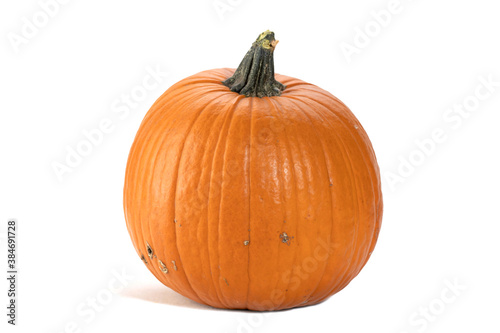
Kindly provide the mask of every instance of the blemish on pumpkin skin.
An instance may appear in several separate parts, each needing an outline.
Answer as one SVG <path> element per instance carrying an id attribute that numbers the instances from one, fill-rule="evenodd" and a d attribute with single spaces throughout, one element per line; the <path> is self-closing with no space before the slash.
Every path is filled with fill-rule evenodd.
<path id="1" fill-rule="evenodd" d="M 229 287 L 229 284 L 226 278 L 223 278 L 223 279 L 227 286 L 228 285 Z"/>
<path id="2" fill-rule="evenodd" d="M 178 269 L 174 260 L 170 261 L 172 262 L 174 270 L 177 271 Z"/>
<path id="3" fill-rule="evenodd" d="M 242 243 L 246 246 L 249 245 L 250 241 L 248 240 L 246 240 Z"/>
<path id="4" fill-rule="evenodd" d="M 150 259 L 153 259 L 153 250 L 149 244 L 150 243 L 146 242 L 147 248 L 147 252 Z"/>
<path id="5" fill-rule="evenodd" d="M 168 274 L 169 273 L 168 269 L 164 263 L 160 260 L 158 260 L 159 264 L 159 266 L 162 272 L 166 274 Z"/>
<path id="6" fill-rule="evenodd" d="M 144 255 L 142 253 L 141 255 L 141 259 L 145 264 L 149 264 L 148 263 Z"/>
<path id="7" fill-rule="evenodd" d="M 284 243 L 288 245 L 290 245 L 290 241 L 295 237 L 291 236 L 293 237 L 288 236 L 284 231 L 281 235 L 280 233 L 280 238 L 283 244 Z"/>

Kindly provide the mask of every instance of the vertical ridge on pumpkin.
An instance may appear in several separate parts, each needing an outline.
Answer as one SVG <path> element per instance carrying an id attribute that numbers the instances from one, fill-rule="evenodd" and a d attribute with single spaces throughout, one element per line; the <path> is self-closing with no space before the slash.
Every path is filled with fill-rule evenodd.
<path id="1" fill-rule="evenodd" d="M 330 181 L 332 178 L 331 172 L 328 161 L 328 157 L 327 148 L 324 143 L 323 138 L 318 135 L 322 132 L 317 127 L 315 123 L 308 114 L 299 107 L 298 109 L 301 111 L 308 120 L 314 130 L 317 140 L 321 145 L 321 149 L 323 156 L 323 161 L 325 165 L 325 169 L 328 175 L 328 186 L 325 181 L 325 186 L 328 191 L 329 200 L 330 212 L 328 213 L 330 222 L 328 225 L 330 229 L 326 232 L 328 241 L 326 242 L 330 244 L 331 238 L 332 226 L 334 222 L 332 213 L 333 207 L 333 197 L 330 188 Z M 310 297 L 317 292 L 324 274 L 329 256 L 330 251 L 328 251 L 327 259 L 322 263 L 323 268 L 322 269 L 315 287 L 311 291 L 306 297 L 306 302 L 308 302 Z M 301 101 L 303 103 L 307 105 L 310 109 L 311 105 Z M 299 100 L 292 99 L 296 104 Z M 318 235 L 319 240 L 321 235 Z"/>
<path id="2" fill-rule="evenodd" d="M 248 236 L 248 215 L 250 210 L 245 195 L 249 187 L 246 181 L 245 148 L 248 136 L 247 130 L 249 117 L 244 113 L 240 112 L 242 104 L 250 102 L 238 94 L 234 106 L 230 111 L 233 115 L 227 127 L 227 131 L 225 136 L 220 168 L 222 175 L 220 182 L 219 229 L 218 233 L 219 237 L 218 248 L 219 253 L 220 277 L 218 281 L 223 295 L 227 303 L 233 308 L 245 308 L 246 298 L 246 293 L 248 285 L 248 248 L 239 246 Z M 226 278 L 231 284 L 227 285 L 222 277 Z"/>
<path id="3" fill-rule="evenodd" d="M 177 123 L 184 120 L 180 118 L 178 114 L 172 114 L 167 110 L 163 113 L 166 119 L 172 118 L 171 121 L 164 121 L 167 125 L 158 129 L 157 132 L 161 138 L 161 141 L 159 142 L 157 147 L 162 147 L 165 145 L 167 139 L 171 140 L 173 138 L 170 136 L 176 134 L 171 130 L 179 128 L 181 132 L 183 129 L 178 126 Z M 167 214 L 161 218 L 163 218 L 165 225 L 170 226 L 173 231 L 173 239 L 171 247 L 174 248 L 174 257 L 181 259 L 181 254 L 177 245 L 177 226 L 167 222 L 170 218 L 174 219 L 176 215 L 175 208 L 176 185 L 174 185 L 170 195 L 173 196 L 174 207 L 173 208 L 166 207 L 168 213 L 170 211 L 171 216 Z M 183 270 L 181 274 L 184 278 L 180 282 L 178 277 L 171 276 L 170 279 L 173 284 L 180 283 L 187 286 L 203 304 L 208 304 L 206 300 L 199 296 L 198 292 L 192 285 L 187 276 L 188 275 L 183 266 Z M 189 98 L 176 100 L 176 103 L 183 105 L 189 102 L 193 97 L 191 96 L 186 96 Z M 162 160 L 168 163 L 168 157 L 164 154 L 170 152 L 171 149 L 164 151 L 163 149 Z M 194 119 L 191 126 L 194 124 L 203 111 L 203 109 L 197 114 L 193 112 Z M 182 153 L 180 153 L 176 162 L 176 166 L 172 167 L 177 173 L 178 169 L 178 166 Z M 160 180 L 160 190 L 163 185 L 162 169 L 157 176 Z M 189 130 L 184 131 L 186 132 L 177 135 L 185 135 L 186 139 L 189 134 Z M 187 117 L 187 115 L 183 115 L 183 119 Z M 162 151 L 160 148 L 158 148 L 158 152 Z M 159 121 L 157 123 L 161 124 L 163 122 Z M 185 143 L 185 139 L 180 142 Z M 181 146 L 181 151 L 185 147 Z M 178 184 L 176 180 L 174 184 Z M 166 256 L 170 256 L 167 252 Z M 155 237 L 155 234 L 150 236 Z"/>
<path id="4" fill-rule="evenodd" d="M 299 115 L 293 110 L 289 110 L 285 115 L 284 110 L 279 109 L 277 119 L 284 121 L 290 122 L 296 125 L 289 124 L 283 128 L 287 130 L 280 142 L 285 142 L 288 149 L 287 153 L 291 162 L 290 168 L 293 174 L 293 184 L 295 197 L 290 208 L 295 210 L 291 217 L 286 217 L 288 221 L 286 227 L 286 231 L 295 237 L 295 242 L 289 247 L 284 247 L 279 235 L 283 233 L 283 228 L 279 229 L 277 234 L 273 235 L 273 241 L 277 245 L 280 256 L 285 258 L 288 263 L 285 268 L 278 266 L 280 273 L 276 276 L 277 280 L 275 286 L 280 282 L 282 286 L 279 290 L 283 291 L 282 299 L 279 305 L 274 307 L 287 308 L 286 304 L 290 304 L 290 297 L 294 292 L 291 284 L 297 277 L 295 276 L 297 265 L 296 263 L 299 256 L 301 236 L 299 228 L 301 224 L 301 208 L 298 208 L 302 198 L 307 198 L 304 202 L 308 201 L 309 196 L 304 186 L 308 184 L 307 178 L 304 174 L 303 161 L 304 161 L 303 150 L 301 146 L 301 141 L 297 136 L 298 131 L 302 133 L 303 128 L 295 128 L 300 125 Z M 281 170 L 284 165 L 280 165 L 276 167 Z M 288 256 L 283 256 L 284 253 L 288 253 Z M 302 186 L 298 186 L 299 180 Z M 275 127 L 273 132 L 277 132 Z"/>
<path id="5" fill-rule="evenodd" d="M 241 99 L 242 98 L 231 99 L 231 104 L 227 103 L 226 107 L 223 109 L 225 113 L 221 128 L 218 129 L 219 133 L 216 145 L 215 145 L 213 157 L 211 165 L 210 188 L 208 202 L 208 218 L 215 220 L 214 224 L 218 227 L 213 229 L 217 238 L 216 245 L 214 250 L 217 254 L 216 258 L 217 266 L 216 272 L 212 272 L 212 283 L 219 296 L 219 300 L 224 307 L 231 307 L 228 304 L 228 300 L 224 294 L 223 288 L 221 285 L 222 274 L 221 259 L 221 243 L 220 239 L 221 235 L 221 221 L 222 223 L 221 212 L 222 190 L 224 170 L 224 156 L 229 127 L 234 116 L 234 111 Z M 210 200 L 210 195 L 216 190 L 217 196 L 215 199 Z M 210 216 L 211 211 L 210 207 L 213 207 L 213 212 L 217 212 L 215 216 Z M 217 180 L 212 180 L 215 176 Z"/>
<path id="6" fill-rule="evenodd" d="M 176 245 L 178 250 L 180 262 L 183 262 L 183 269 L 186 273 L 185 274 L 188 282 L 191 287 L 198 296 L 201 299 L 208 304 L 213 303 L 213 296 L 208 291 L 208 295 L 203 287 L 197 285 L 202 282 L 197 280 L 196 286 L 189 278 L 190 272 L 191 270 L 196 269 L 196 265 L 190 264 L 192 261 L 186 258 L 199 258 L 199 246 L 193 246 L 192 242 L 187 241 L 187 246 L 181 246 L 180 241 L 182 241 L 180 234 L 179 236 L 180 227 L 175 227 L 175 233 Z M 181 151 L 176 161 L 175 173 L 176 171 L 173 204 L 174 202 L 174 216 L 177 216 L 176 211 L 176 207 L 179 184 L 179 178 L 180 166 L 183 161 L 182 158 L 186 148 L 185 143 L 197 121 L 198 121 L 203 113 L 214 101 L 209 99 L 200 110 L 198 114 L 192 122 L 188 129 L 184 138 L 182 141 Z M 181 231 L 189 234 L 190 229 Z M 198 255 L 191 255 L 193 251 L 198 253 Z M 197 103 L 201 102 L 198 98 Z M 178 116 L 184 116 L 183 114 Z M 199 273 L 193 275 L 198 275 Z"/>
<path id="7" fill-rule="evenodd" d="M 346 267 L 337 282 L 328 293 L 330 293 L 335 290 L 336 292 L 344 288 L 346 281 L 349 282 L 350 272 L 357 254 L 357 244 L 360 225 L 362 222 L 359 213 L 360 208 L 359 201 L 359 194 L 358 183 L 355 170 L 353 168 L 353 151 L 348 149 L 351 145 L 347 145 L 343 135 L 339 140 L 340 144 L 344 151 L 346 156 L 345 160 L 346 166 L 350 173 L 351 184 L 350 188 L 354 190 L 353 201 L 355 216 L 354 215 L 355 228 L 352 234 L 353 238 L 351 239 L 352 245 L 349 257 Z M 335 118 L 340 119 L 337 114 L 334 113 Z M 342 120 L 339 124 L 343 126 Z M 326 118 L 328 122 L 330 118 Z M 324 107 L 320 102 L 319 104 Z"/>
<path id="8" fill-rule="evenodd" d="M 366 187 L 367 187 L 366 191 L 371 191 L 372 197 L 372 210 L 376 202 L 377 196 L 373 186 L 373 179 L 375 178 L 372 172 L 374 163 L 366 164 L 366 149 L 372 150 L 371 145 L 366 145 L 360 146 L 359 141 L 360 137 L 359 133 L 366 133 L 358 127 L 358 130 L 354 132 L 349 130 L 352 122 L 356 122 L 355 118 L 347 107 L 341 102 L 334 97 L 334 101 L 342 106 L 346 113 L 345 115 L 337 114 L 343 125 L 348 131 L 356 144 L 355 146 L 359 151 L 359 155 L 365 167 L 363 169 L 367 171 L 370 175 L 369 179 L 371 179 L 369 189 L 365 181 L 360 183 Z M 343 287 L 345 287 L 360 271 L 369 258 L 368 255 L 370 246 L 357 249 L 359 253 L 358 255 L 355 267 L 348 279 L 348 281 L 344 283 Z M 373 224 L 373 228 L 364 232 L 360 233 L 358 237 L 365 236 L 363 240 L 366 242 L 372 243 L 374 239 L 374 232 L 379 221 L 378 217 L 366 216 L 367 221 L 363 225 L 367 229 L 370 224 Z M 366 212 L 370 211 L 369 207 L 361 211 Z M 373 223 L 368 222 L 373 220 Z M 356 135 L 352 134 L 356 132 Z"/>
<path id="9" fill-rule="evenodd" d="M 166 213 L 163 217 L 165 222 L 165 226 L 173 232 L 169 233 L 174 236 L 172 240 L 168 242 L 165 252 L 169 249 L 173 252 L 173 256 L 176 261 L 178 258 L 181 263 L 181 254 L 178 248 L 177 241 L 177 224 L 173 223 L 169 223 L 169 219 L 176 220 L 175 203 L 176 189 L 174 188 L 169 195 L 173 198 L 174 207 L 166 207 Z M 161 147 L 165 145 L 167 139 L 171 140 L 173 138 L 170 136 L 176 134 L 173 131 L 179 127 L 177 123 L 186 119 L 188 115 L 185 114 L 181 115 L 170 112 L 166 105 L 165 107 L 164 114 L 166 115 L 165 119 L 160 119 L 169 125 L 161 128 L 157 131 L 162 135 Z M 209 304 L 203 300 L 198 296 L 198 292 L 193 287 L 187 277 L 187 272 L 185 271 L 185 267 L 182 267 L 181 275 L 171 276 L 169 282 L 175 285 L 179 283 L 190 289 L 203 304 Z M 164 167 L 169 165 L 169 164 L 176 156 L 169 157 L 170 152 L 173 150 L 170 146 L 162 155 L 162 159 L 165 163 L 158 176 L 161 179 L 159 189 L 161 191 L 163 187 L 163 180 L 162 173 L 165 172 Z M 183 98 L 176 100 L 176 103 L 171 107 L 175 107 L 178 104 L 185 105 L 198 96 L 203 96 L 202 91 L 199 94 L 192 96 L 187 95 L 188 98 Z M 170 169 L 174 169 L 172 170 L 167 169 L 168 172 L 176 172 L 178 177 L 178 164 Z M 165 257 L 170 257 L 172 253 L 165 253 Z M 184 86 L 180 85 L 179 89 L 187 90 Z M 166 121 L 171 114 L 171 121 Z M 198 117 L 201 115 L 203 110 L 200 110 Z M 177 164 L 182 156 L 178 156 Z M 180 221 L 178 225 L 182 225 L 182 221 Z M 197 119 L 197 118 L 193 122 L 193 126 Z M 158 123 L 163 122 L 158 119 Z M 186 133 L 186 139 L 189 133 Z M 177 185 L 177 179 L 175 183 Z M 176 91 L 173 92 L 175 95 Z"/>
<path id="10" fill-rule="evenodd" d="M 204 150 L 202 160 L 205 165 L 210 165 L 210 169 L 204 168 L 200 173 L 199 184 L 207 184 L 208 188 L 203 186 L 196 191 L 197 195 L 201 192 L 202 197 L 199 204 L 204 208 L 200 210 L 200 225 L 205 232 L 206 241 L 202 242 L 202 247 L 206 253 L 205 256 L 208 262 L 206 266 L 206 270 L 203 274 L 209 281 L 213 293 L 212 297 L 215 299 L 214 304 L 219 304 L 220 307 L 224 306 L 223 297 L 214 278 L 217 268 L 213 262 L 212 239 L 213 233 L 210 232 L 211 228 L 209 212 L 210 206 L 210 196 L 212 191 L 213 175 L 213 162 L 216 158 L 216 149 L 217 143 L 220 139 L 221 132 L 219 126 L 224 123 L 227 116 L 225 107 L 221 106 L 217 114 L 212 116 L 217 120 L 212 122 L 210 129 L 204 129 L 206 135 L 203 135 L 207 142 L 204 146 Z M 210 147 L 208 144 L 210 141 Z"/>
<path id="11" fill-rule="evenodd" d="M 327 136 L 331 135 L 335 139 L 337 152 L 340 152 L 344 157 L 340 160 L 345 160 L 345 155 L 346 157 L 347 152 L 345 148 L 345 144 L 339 139 L 337 134 L 335 130 L 331 131 L 327 132 L 329 133 L 323 133 Z M 356 234 L 356 230 L 352 232 L 351 241 L 349 242 L 353 242 L 353 240 Z M 348 269 L 348 266 L 343 267 L 340 271 L 345 273 Z M 342 279 L 343 278 L 338 278 L 333 282 L 339 284 Z M 346 261 L 344 258 L 340 258 L 342 263 Z M 349 171 L 349 167 L 345 169 L 352 174 L 352 170 Z M 314 298 L 309 301 L 314 304 Z M 349 189 L 353 187 L 350 185 L 346 187 Z M 288 97 L 293 100 L 296 98 L 294 97 Z M 354 254 L 355 253 L 351 253 L 351 259 Z M 346 193 L 351 194 L 350 190 Z M 348 177 L 349 180 L 353 177 Z M 349 165 L 345 164 L 346 167 Z M 342 275 L 344 273 L 341 273 L 341 277 Z M 303 95 L 302 98 L 304 98 Z M 348 261 L 352 259 L 347 260 Z M 324 118 L 323 121 L 325 120 Z M 321 284 L 321 279 L 320 282 Z"/>
<path id="12" fill-rule="evenodd" d="M 165 145 L 167 139 L 171 141 L 173 133 L 172 130 L 176 129 L 180 131 L 184 130 L 176 124 L 181 120 L 177 114 L 169 112 L 169 109 L 164 110 L 164 112 L 159 112 L 152 120 L 150 131 L 156 133 L 157 138 L 150 144 L 155 147 L 157 154 L 161 154 L 161 160 L 167 163 L 168 155 L 173 147 L 167 150 L 160 149 Z M 169 281 L 174 285 L 178 283 L 182 284 L 190 290 L 200 302 L 207 304 L 206 300 L 200 297 L 195 289 L 191 285 L 186 272 L 183 270 L 181 274 L 185 278 L 180 280 L 176 277 L 171 276 Z M 160 179 L 159 186 L 161 191 L 163 184 L 163 178 L 161 175 L 163 172 L 163 168 L 157 172 L 161 173 L 157 175 L 154 166 L 156 166 L 156 162 L 153 162 L 153 168 L 151 171 L 151 176 Z M 180 253 L 177 247 L 176 234 L 176 226 L 172 227 L 174 237 L 174 241 L 171 242 L 172 246 L 174 248 L 174 257 L 180 257 Z M 170 217 L 175 218 L 175 209 L 166 207 L 167 211 L 166 216 L 162 217 L 164 221 L 168 221 Z M 188 103 L 193 97 L 187 95 L 187 98 L 181 98 L 175 101 L 174 105 Z M 172 194 L 166 194 L 175 198 L 175 187 L 169 191 Z M 155 238 L 155 236 L 151 232 L 151 224 L 148 224 L 150 232 L 150 237 Z M 161 281 L 165 279 L 162 275 L 155 274 Z M 177 170 L 177 167 L 170 167 L 173 169 Z M 158 189 L 153 192 L 158 194 Z M 165 120 L 171 118 L 170 122 Z M 171 216 L 167 215 L 170 211 Z M 183 115 L 184 119 L 187 115 Z M 159 118 L 163 118 L 161 122 Z M 153 190 L 150 185 L 150 190 Z M 167 166 L 170 164 L 164 164 Z M 171 224 L 165 224 L 168 226 Z M 187 137 L 188 133 L 185 134 Z"/>
<path id="13" fill-rule="evenodd" d="M 281 122 L 281 118 L 271 98 L 263 98 L 262 100 L 266 102 L 269 106 L 268 111 L 269 117 L 273 120 L 270 120 L 269 125 L 271 133 L 272 144 L 276 145 L 276 156 L 277 174 L 280 191 L 280 197 L 282 220 L 287 219 L 287 208 L 289 201 L 287 198 L 286 182 L 283 174 L 286 172 L 285 167 L 287 158 L 286 153 L 282 152 L 284 143 L 286 151 L 286 140 L 280 131 L 277 130 L 276 122 Z M 277 306 L 275 302 L 273 294 L 274 290 L 279 290 L 278 286 L 283 277 L 279 273 L 276 277 L 277 279 L 271 292 L 269 292 L 267 304 L 262 304 L 266 310 L 274 310 Z M 276 267 L 280 270 L 284 258 L 283 257 L 279 242 L 276 242 L 276 246 L 278 250 L 278 255 L 276 259 L 277 263 Z"/>
<path id="14" fill-rule="evenodd" d="M 346 276 L 345 278 L 337 289 L 340 290 L 345 287 L 360 270 L 368 258 L 365 255 L 364 257 L 362 252 L 359 252 L 356 258 L 356 262 L 354 271 L 350 276 Z M 358 139 L 358 135 L 353 135 L 351 131 L 348 131 L 349 127 L 346 121 L 349 122 L 349 120 L 343 118 L 342 114 L 336 113 L 335 116 L 350 135 L 349 135 L 356 144 L 357 151 L 359 152 L 359 156 L 363 156 L 365 152 L 362 147 L 359 143 Z M 372 194 L 374 200 L 371 200 L 374 202 L 376 198 L 375 192 L 373 189 L 373 181 L 370 181 L 370 190 Z M 341 106 L 349 113 L 346 115 L 352 116 L 352 115 L 346 106 L 332 96 L 337 103 L 341 103 Z M 367 165 L 365 160 L 363 158 L 363 161 L 367 171 L 372 175 L 372 169 L 370 165 Z M 321 108 L 327 110 L 331 109 L 315 100 L 314 101 L 321 107 L 315 110 L 321 110 Z M 373 233 L 369 233 L 364 239 L 371 242 L 373 241 Z M 378 220 L 376 219 L 373 224 L 376 225 Z M 369 177 L 372 179 L 374 177 Z M 359 233 L 360 235 L 363 233 Z M 365 225 L 366 223 L 362 224 Z"/>
<path id="15" fill-rule="evenodd" d="M 252 228 L 251 223 L 252 202 L 251 179 L 251 163 L 252 141 L 252 132 L 253 124 L 252 126 L 253 110 L 253 99 L 249 99 L 249 105 L 248 109 L 249 119 L 249 135 L 248 156 L 248 160 L 244 161 L 248 164 L 248 205 L 249 209 L 248 218 L 248 226 L 249 238 L 252 239 L 251 232 Z M 249 303 L 249 299 L 251 280 L 252 280 L 251 273 L 251 264 L 250 266 L 251 258 L 251 251 L 252 247 L 248 247 L 248 261 L 247 265 L 248 279 L 245 307 L 250 310 Z"/>
<path id="16" fill-rule="evenodd" d="M 276 105 L 275 99 L 270 98 L 268 99 L 273 106 L 273 107 L 282 126 L 284 139 L 283 139 L 285 148 L 290 161 L 290 166 L 291 176 L 290 183 L 294 185 L 290 185 L 294 189 L 291 193 L 293 197 L 290 199 L 293 203 L 293 209 L 293 213 L 287 218 L 289 224 L 292 220 L 297 231 L 296 226 L 298 222 L 296 216 L 300 215 L 299 214 L 298 203 L 298 191 L 296 169 L 296 159 L 293 153 L 294 150 L 291 147 L 290 133 L 287 131 L 287 127 L 284 123 L 285 119 L 288 119 L 283 112 L 281 105 Z M 286 300 L 286 291 L 290 283 L 292 277 L 292 273 L 290 273 L 290 277 L 287 282 L 287 287 L 284 288 L 285 292 L 282 298 L 281 302 L 275 305 L 274 309 L 279 309 Z M 294 253 L 291 266 L 293 270 L 293 262 L 295 262 L 297 256 L 297 252 L 296 248 L 293 248 Z M 281 279 L 283 283 L 284 281 L 283 275 Z M 296 218 L 291 218 L 293 215 Z"/>
<path id="17" fill-rule="evenodd" d="M 185 158 L 180 159 L 177 169 L 183 169 L 178 175 L 178 181 L 182 183 L 182 189 L 176 192 L 177 196 L 174 204 L 179 208 L 177 214 L 188 223 L 183 226 L 185 233 L 178 239 L 180 251 L 184 253 L 183 263 L 186 269 L 196 276 L 205 276 L 193 288 L 202 292 L 212 300 L 212 304 L 219 304 L 223 306 L 220 300 L 221 295 L 212 281 L 212 274 L 210 236 L 208 227 L 207 206 L 207 187 L 203 186 L 211 184 L 210 171 L 205 168 L 198 168 L 200 163 L 207 164 L 215 159 L 214 154 L 214 137 L 220 135 L 218 125 L 223 121 L 225 105 L 218 100 L 212 103 L 212 109 L 202 114 L 191 130 L 192 134 L 186 140 L 189 147 L 185 149 L 190 152 L 184 154 Z M 188 250 L 195 245 L 198 255 L 190 255 Z M 224 99 L 231 96 L 220 96 Z M 205 99 L 210 99 L 210 96 L 204 96 Z M 212 124 L 207 128 L 206 123 Z M 192 271 L 193 265 L 196 271 Z"/>
<path id="18" fill-rule="evenodd" d="M 320 279 L 315 271 L 307 272 L 305 267 L 308 263 L 312 262 L 316 265 L 314 258 L 314 252 L 323 221 L 317 216 L 324 216 L 322 198 L 325 193 L 330 191 L 329 187 L 315 185 L 321 183 L 321 179 L 329 179 L 329 172 L 324 160 L 324 156 L 320 154 L 313 154 L 305 155 L 301 153 L 306 151 L 310 152 L 317 151 L 320 142 L 313 124 L 306 114 L 302 111 L 302 107 L 297 104 L 293 99 L 288 98 L 281 102 L 294 117 L 294 123 L 300 127 L 297 138 L 298 147 L 297 148 L 301 155 L 299 160 L 302 169 L 304 169 L 304 184 L 306 184 L 304 191 L 306 200 L 299 200 L 299 202 L 305 202 L 308 206 L 299 210 L 298 223 L 298 227 L 296 232 L 297 242 L 301 242 L 299 249 L 300 251 L 298 257 L 303 259 L 297 263 L 297 252 L 295 256 L 293 267 L 297 268 L 297 272 L 293 272 L 286 289 L 289 297 L 281 306 L 285 308 L 289 307 L 293 304 L 302 304 L 304 301 L 304 294 L 308 293 L 309 286 L 312 281 Z M 307 212 L 310 217 L 302 215 Z"/>

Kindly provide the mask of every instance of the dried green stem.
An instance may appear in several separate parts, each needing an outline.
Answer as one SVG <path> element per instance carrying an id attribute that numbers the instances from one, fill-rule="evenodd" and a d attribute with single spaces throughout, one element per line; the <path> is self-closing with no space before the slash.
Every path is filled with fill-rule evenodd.
<path id="1" fill-rule="evenodd" d="M 259 35 L 259 36 L 245 56 L 236 70 L 233 76 L 222 82 L 225 86 L 229 87 L 231 91 L 250 97 L 280 96 L 286 86 L 275 80 L 274 69 L 274 62 L 273 53 L 278 42 L 274 37 L 274 33 L 268 30 Z"/>

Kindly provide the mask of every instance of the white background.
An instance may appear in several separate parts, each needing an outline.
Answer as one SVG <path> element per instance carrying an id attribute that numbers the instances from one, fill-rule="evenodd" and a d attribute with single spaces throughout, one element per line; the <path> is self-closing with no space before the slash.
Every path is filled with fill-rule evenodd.
<path id="1" fill-rule="evenodd" d="M 78 332 L 408 332 L 499 332 L 499 238 L 500 161 L 499 157 L 500 87 L 482 86 L 481 78 L 500 82 L 500 25 L 498 4 L 491 0 L 457 1 L 403 0 L 382 28 L 371 13 L 392 8 L 389 0 L 364 1 L 266 1 L 262 0 L 132 1 L 67 1 L 44 23 L 40 1 L 1 1 L 0 122 L 0 217 L 2 234 L 9 218 L 19 219 L 19 268 L 18 327 L 6 325 L 7 280 L 0 282 L 1 332 L 70 332 L 74 321 Z M 303 79 L 329 91 L 346 103 L 360 120 L 372 140 L 382 172 L 385 207 L 382 229 L 374 255 L 359 276 L 345 289 L 320 305 L 275 313 L 258 314 L 244 311 L 222 311 L 199 305 L 164 287 L 150 274 L 137 257 L 126 230 L 122 207 L 122 190 L 127 154 L 140 122 L 155 99 L 172 84 L 189 75 L 211 68 L 236 67 L 258 34 L 267 29 L 274 30 L 280 43 L 275 52 L 276 72 Z M 92 151 L 59 180 L 53 168 L 54 162 L 65 163 L 68 147 L 75 149 L 85 138 L 83 131 L 95 130 L 103 119 L 111 119 L 114 127 Z M 150 69 L 168 70 L 168 75 L 124 116 L 113 112 L 113 105 L 142 84 Z M 35 19 L 40 27 L 19 45 L 12 43 L 13 35 L 23 39 L 23 26 Z M 111 295 L 107 286 L 123 271 L 130 276 L 119 292 Z M 414 141 L 427 142 L 437 129 L 445 139 L 427 146 L 426 156 Z M 465 102 L 472 111 L 459 118 L 452 108 Z M 2 237 L 0 266 L 5 273 L 6 247 Z M 341 49 L 348 44 L 358 50 L 348 58 Z M 89 304 L 96 297 L 106 302 L 93 309 Z M 402 167 L 402 159 L 415 161 L 420 165 Z M 218 13 L 213 4 L 230 6 L 224 13 Z M 371 28 L 367 42 L 358 31 Z M 390 183 L 387 177 L 398 175 L 398 184 Z M 480 100 L 475 97 L 476 89 L 483 94 Z M 460 285 L 451 291 L 450 284 Z"/>

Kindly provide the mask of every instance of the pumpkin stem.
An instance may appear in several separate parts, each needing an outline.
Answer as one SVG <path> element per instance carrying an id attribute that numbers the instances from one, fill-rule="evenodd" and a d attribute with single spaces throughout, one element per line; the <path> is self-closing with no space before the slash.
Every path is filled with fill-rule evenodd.
<path id="1" fill-rule="evenodd" d="M 274 73 L 274 62 L 273 53 L 278 42 L 275 38 L 273 32 L 267 30 L 261 34 L 252 45 L 250 49 L 247 53 L 234 73 L 233 76 L 222 82 L 226 86 L 232 91 L 248 97 L 280 96 L 286 86 L 276 80 Z"/>

